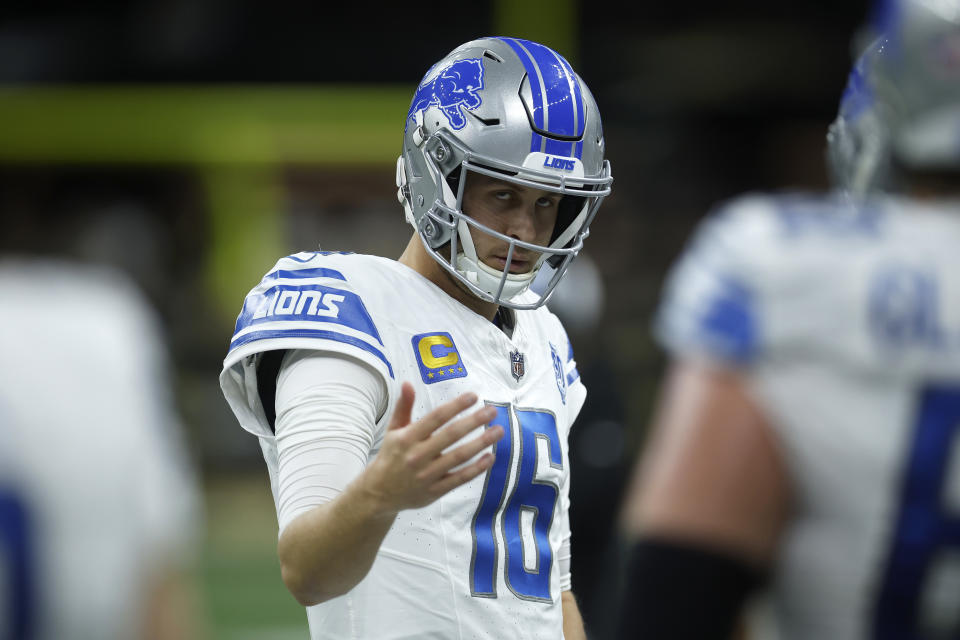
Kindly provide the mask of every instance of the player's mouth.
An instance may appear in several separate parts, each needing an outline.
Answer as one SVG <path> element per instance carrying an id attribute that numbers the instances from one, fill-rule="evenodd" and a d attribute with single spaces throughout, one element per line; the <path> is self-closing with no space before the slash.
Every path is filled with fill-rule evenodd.
<path id="1" fill-rule="evenodd" d="M 514 255 L 510 263 L 509 273 L 514 274 L 527 273 L 533 268 L 533 260 L 527 259 Z M 506 256 L 493 256 L 493 266 L 500 269 L 501 271 L 505 269 L 507 264 Z"/>

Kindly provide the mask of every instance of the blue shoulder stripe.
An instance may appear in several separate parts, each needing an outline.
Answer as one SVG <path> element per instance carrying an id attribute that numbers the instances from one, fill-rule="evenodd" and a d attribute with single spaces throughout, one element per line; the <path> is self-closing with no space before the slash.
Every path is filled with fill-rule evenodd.
<path id="1" fill-rule="evenodd" d="M 283 278 L 294 279 L 303 278 L 301 279 L 324 277 L 346 281 L 346 277 L 341 272 L 331 269 L 319 267 L 318 268 L 291 270 L 277 270 L 269 273 L 262 279 L 267 280 L 271 280 Z"/>
<path id="2" fill-rule="evenodd" d="M 570 385 L 580 377 L 578 370 L 575 367 L 571 372 L 567 374 L 566 378 L 567 382 L 567 385 Z"/>
<path id="3" fill-rule="evenodd" d="M 276 338 L 301 337 L 316 338 L 339 342 L 357 347 L 374 355 L 386 365 L 391 378 L 395 378 L 391 364 L 383 352 L 366 342 L 355 337 L 328 330 L 292 329 L 290 330 L 270 330 L 256 331 L 236 339 L 230 345 L 230 351 L 254 341 Z"/>
<path id="4" fill-rule="evenodd" d="M 314 284 L 276 284 L 250 294 L 245 301 L 235 327 L 235 334 L 253 325 L 275 322 L 292 321 L 307 321 L 340 324 L 369 335 L 383 345 L 382 340 L 372 318 L 358 295 L 350 291 Z"/>
<path id="5" fill-rule="evenodd" d="M 741 364 L 747 364 L 755 357 L 759 347 L 759 331 L 755 297 L 743 282 L 731 277 L 720 277 L 704 306 L 698 304 L 696 310 L 679 306 L 677 301 L 668 304 L 683 316 L 692 313 L 695 324 L 689 328 L 695 333 L 685 335 L 681 326 L 667 327 L 668 331 L 685 342 L 694 342 L 716 356 Z"/>
<path id="6" fill-rule="evenodd" d="M 754 298 L 750 290 L 744 284 L 733 278 L 725 278 L 707 313 L 702 317 L 701 324 L 703 331 L 722 340 L 722 344 L 729 355 L 739 362 L 746 362 L 753 357 L 757 343 L 757 326 Z"/>

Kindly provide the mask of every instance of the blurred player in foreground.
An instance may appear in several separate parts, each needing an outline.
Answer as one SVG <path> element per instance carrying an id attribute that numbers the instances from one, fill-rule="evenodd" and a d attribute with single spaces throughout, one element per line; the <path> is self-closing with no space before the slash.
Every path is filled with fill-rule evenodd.
<path id="1" fill-rule="evenodd" d="M 597 107 L 585 84 L 559 54 L 540 44 L 512 38 L 486 38 L 463 44 L 431 68 L 417 90 L 408 114 L 397 172 L 400 201 L 415 232 L 398 261 L 373 256 L 322 252 L 300 253 L 283 259 L 246 298 L 220 380 L 241 425 L 259 437 L 271 478 L 281 529 L 278 549 L 285 585 L 307 609 L 313 639 L 474 638 L 578 639 L 585 635 L 570 583 L 569 474 L 567 434 L 586 396 L 563 325 L 542 305 L 578 252 L 611 181 Z"/>
<path id="2" fill-rule="evenodd" d="M 127 280 L 108 270 L 63 262 L 0 256 L 0 453 L 0 638 L 19 640 L 92 640 L 165 639 L 194 637 L 196 610 L 182 577 L 192 558 L 198 497 L 184 454 L 156 321 L 141 296 Z"/>
<path id="3" fill-rule="evenodd" d="M 748 595 L 767 581 L 779 635 L 785 639 L 924 639 L 960 637 L 960 273 L 960 1 L 902 0 L 877 9 L 880 37 L 854 71 L 830 140 L 837 173 L 849 193 L 832 196 L 745 197 L 706 221 L 670 279 L 658 322 L 659 338 L 675 359 L 660 403 L 653 434 L 626 507 L 625 523 L 634 536 L 621 638 L 730 638 Z M 897 195 L 872 193 L 882 184 Z"/>

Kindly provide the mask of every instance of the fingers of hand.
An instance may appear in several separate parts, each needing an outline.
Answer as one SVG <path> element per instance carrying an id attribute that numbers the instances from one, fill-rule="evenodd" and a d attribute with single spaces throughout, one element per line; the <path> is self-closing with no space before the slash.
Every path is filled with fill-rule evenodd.
<path id="1" fill-rule="evenodd" d="M 388 430 L 398 429 L 407 426 L 410 422 L 415 393 L 412 383 L 404 382 L 401 387 L 401 394 L 390 420 Z"/>
<path id="2" fill-rule="evenodd" d="M 415 470 L 420 470 L 438 457 L 442 451 L 455 443 L 480 426 L 490 421 L 496 414 L 496 410 L 491 407 L 484 407 L 469 415 L 453 422 L 448 423 L 443 429 L 427 435 L 420 441 L 412 441 L 412 437 L 415 437 L 415 433 L 412 429 L 406 435 L 411 436 L 410 445 L 406 455 L 407 466 Z"/>
<path id="3" fill-rule="evenodd" d="M 434 431 L 477 402 L 477 395 L 473 393 L 466 393 L 436 408 L 411 426 L 416 439 L 421 440 L 427 437 Z"/>
<path id="4" fill-rule="evenodd" d="M 501 439 L 503 435 L 503 427 L 495 426 L 486 430 L 479 436 L 437 457 L 417 474 L 418 479 L 429 482 L 441 478 L 450 470 L 466 462 L 485 449 Z M 457 470 L 457 475 L 463 470 Z"/>
<path id="5" fill-rule="evenodd" d="M 445 494 L 459 486 L 463 485 L 487 470 L 491 467 L 494 461 L 494 456 L 490 452 L 482 456 L 476 461 L 454 472 L 446 474 L 437 482 L 432 485 L 431 489 L 434 494 L 438 496 Z"/>
<path id="6" fill-rule="evenodd" d="M 424 440 L 423 444 L 427 454 L 431 457 L 438 455 L 444 450 L 480 426 L 488 423 L 497 415 L 494 407 L 486 406 L 463 418 L 448 424 L 443 428 L 434 432 L 432 436 Z"/>

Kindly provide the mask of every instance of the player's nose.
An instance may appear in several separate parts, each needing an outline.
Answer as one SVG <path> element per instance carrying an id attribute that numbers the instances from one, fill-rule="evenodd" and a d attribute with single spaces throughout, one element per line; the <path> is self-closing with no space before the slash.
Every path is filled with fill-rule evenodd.
<path id="1" fill-rule="evenodd" d="M 536 238 L 536 220 L 537 210 L 536 199 L 529 202 L 525 201 L 517 208 L 510 217 L 507 235 L 512 238 L 525 242 L 533 242 Z"/>

